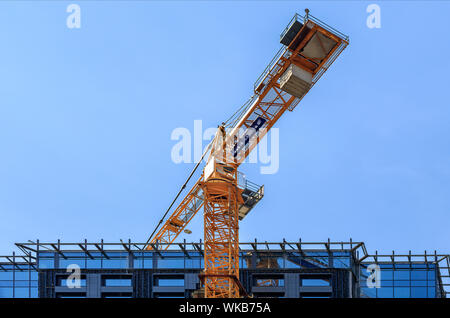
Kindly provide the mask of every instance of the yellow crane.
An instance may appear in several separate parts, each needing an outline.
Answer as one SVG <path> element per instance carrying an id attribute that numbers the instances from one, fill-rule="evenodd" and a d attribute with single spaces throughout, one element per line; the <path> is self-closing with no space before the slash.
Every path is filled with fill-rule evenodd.
<path id="1" fill-rule="evenodd" d="M 293 111 L 301 100 L 316 83 L 349 43 L 348 37 L 309 14 L 309 9 L 304 17 L 296 14 L 282 33 L 280 39 L 282 46 L 275 56 L 255 83 L 253 96 L 226 122 L 220 126 L 214 138 L 147 242 L 146 250 L 156 249 L 162 242 L 166 249 L 174 241 L 200 209 L 204 207 L 204 272 L 200 275 L 204 288 L 204 295 L 208 298 L 231 298 L 240 297 L 246 294 L 239 281 L 239 223 L 262 198 L 264 194 L 264 187 L 260 187 L 242 179 L 237 169 L 258 143 L 286 111 Z M 201 176 L 160 228 L 159 227 L 200 164 L 207 155 L 208 159 Z"/>

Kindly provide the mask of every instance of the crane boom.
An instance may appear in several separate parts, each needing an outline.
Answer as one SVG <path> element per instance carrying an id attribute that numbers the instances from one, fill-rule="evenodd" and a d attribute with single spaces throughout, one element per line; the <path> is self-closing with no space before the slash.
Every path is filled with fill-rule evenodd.
<path id="1" fill-rule="evenodd" d="M 348 37 L 308 14 L 304 17 L 295 15 L 281 35 L 281 41 L 283 45 L 255 83 L 253 96 L 230 121 L 225 124 L 228 129 L 225 138 L 226 151 L 230 155 L 236 169 L 243 162 L 264 136 L 274 125 L 286 110 L 293 111 L 299 102 L 326 71 L 348 44 Z M 204 204 L 204 192 L 202 186 L 203 175 L 196 182 L 185 197 L 146 247 L 146 249 L 153 249 L 156 243 L 172 243 L 201 208 Z M 217 152 L 223 150 L 212 148 L 210 158 L 215 157 Z M 164 244 L 163 249 L 167 249 L 170 244 Z"/>
<path id="2" fill-rule="evenodd" d="M 163 225 L 147 246 L 146 249 L 152 249 L 156 243 L 172 243 L 180 233 L 184 230 L 186 226 L 201 208 L 204 202 L 203 197 L 203 192 L 200 184 L 201 178 L 194 185 L 189 192 L 170 216 Z M 167 248 L 168 244 L 164 247 Z"/>

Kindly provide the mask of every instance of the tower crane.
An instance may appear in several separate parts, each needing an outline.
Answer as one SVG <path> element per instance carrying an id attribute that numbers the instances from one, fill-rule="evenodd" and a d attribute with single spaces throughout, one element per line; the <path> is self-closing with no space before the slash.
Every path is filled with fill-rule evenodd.
<path id="1" fill-rule="evenodd" d="M 208 298 L 236 298 L 246 294 L 239 281 L 239 223 L 262 198 L 264 194 L 264 188 L 247 181 L 238 170 L 240 166 L 260 141 L 286 111 L 293 111 L 297 105 L 328 69 L 350 42 L 347 36 L 314 17 L 305 9 L 306 16 L 295 15 L 280 36 L 281 47 L 254 85 L 254 94 L 228 121 L 219 126 L 215 136 L 194 169 L 147 242 L 146 250 L 158 249 L 159 243 L 167 249 L 202 207 L 204 208 L 204 272 L 200 275 L 204 288 L 204 296 Z M 206 164 L 200 177 L 168 218 L 163 221 L 201 163 L 207 157 Z"/>

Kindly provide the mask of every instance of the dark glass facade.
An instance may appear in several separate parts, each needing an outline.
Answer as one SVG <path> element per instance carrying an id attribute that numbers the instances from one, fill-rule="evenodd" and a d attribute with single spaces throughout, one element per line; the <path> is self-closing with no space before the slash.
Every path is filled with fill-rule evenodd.
<path id="1" fill-rule="evenodd" d="M 38 273 L 35 266 L 25 263 L 6 263 L 6 262 L 0 265 L 0 298 L 38 298 Z M 11 255 L 11 260 L 14 260 Z"/>
<path id="2" fill-rule="evenodd" d="M 441 293 L 438 269 L 435 263 L 385 263 L 379 264 L 380 270 L 380 283 L 378 288 L 369 288 L 367 281 L 369 274 L 367 271 L 368 264 L 360 264 L 361 271 L 360 275 L 361 297 L 376 298 L 428 298 L 445 297 Z"/>

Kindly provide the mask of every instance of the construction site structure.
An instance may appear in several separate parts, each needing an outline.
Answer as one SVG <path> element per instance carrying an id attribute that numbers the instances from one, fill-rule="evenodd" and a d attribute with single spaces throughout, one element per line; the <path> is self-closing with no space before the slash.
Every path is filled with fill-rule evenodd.
<path id="1" fill-rule="evenodd" d="M 34 240 L 15 244 L 20 251 L 0 256 L 0 298 L 69 298 L 78 297 L 93 298 L 130 297 L 135 298 L 204 297 L 199 274 L 203 273 L 205 248 L 203 241 L 188 242 L 184 240 L 177 243 L 159 245 L 159 249 L 145 250 L 146 243 L 128 240 L 116 242 L 83 240 L 74 242 Z M 367 248 L 364 242 L 350 239 L 346 241 L 325 240 L 312 242 L 303 240 L 255 241 L 240 242 L 240 279 L 245 293 L 254 298 L 265 297 L 306 298 L 316 297 L 327 298 L 441 298 L 450 297 L 450 256 L 436 251 L 380 252 Z M 80 268 L 80 288 L 68 285 L 74 264 Z M 374 268 L 378 268 L 380 281 L 378 289 L 372 281 Z"/>
<path id="2" fill-rule="evenodd" d="M 201 208 L 204 207 L 204 241 L 205 247 L 204 262 L 205 270 L 201 276 L 204 286 L 204 296 L 210 298 L 233 298 L 242 296 L 242 286 L 239 281 L 239 221 L 245 217 L 264 196 L 264 187 L 240 181 L 239 167 L 261 140 L 286 111 L 293 111 L 297 105 L 327 70 L 349 43 L 348 37 L 312 16 L 307 9 L 304 17 L 296 14 L 280 36 L 281 48 L 254 84 L 254 95 L 230 119 L 219 126 L 215 137 L 202 158 L 208 156 L 202 175 L 155 235 L 151 236 L 146 247 L 149 251 L 161 244 L 172 243 Z"/>

